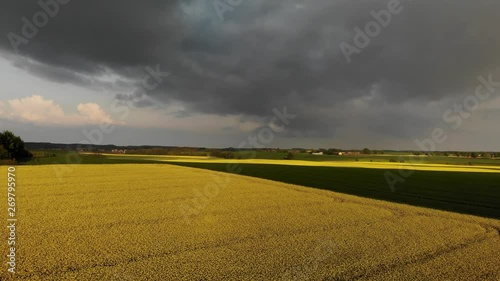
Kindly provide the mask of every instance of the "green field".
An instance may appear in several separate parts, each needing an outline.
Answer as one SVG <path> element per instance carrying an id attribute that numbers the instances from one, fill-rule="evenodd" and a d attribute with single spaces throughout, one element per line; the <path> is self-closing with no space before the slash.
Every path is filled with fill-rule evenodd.
<path id="1" fill-rule="evenodd" d="M 147 157 L 141 156 L 128 158 L 120 157 L 113 158 L 100 154 L 91 153 L 87 154 L 81 153 L 77 153 L 73 151 L 46 151 L 49 156 L 39 157 L 35 157 L 29 161 L 20 163 L 22 165 L 54 165 L 63 164 L 61 165 L 70 164 L 116 164 L 123 163 L 121 164 L 132 163 L 153 163 L 157 162 L 154 156 Z"/>

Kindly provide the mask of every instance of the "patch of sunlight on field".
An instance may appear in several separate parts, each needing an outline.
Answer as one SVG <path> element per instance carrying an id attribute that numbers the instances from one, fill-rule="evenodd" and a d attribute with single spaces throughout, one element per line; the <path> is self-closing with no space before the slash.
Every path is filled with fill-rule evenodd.
<path id="1" fill-rule="evenodd" d="M 500 276 L 499 260 L 500 244 L 500 221 L 373 200 L 243 176 L 162 164 L 124 164 L 120 165 L 75 165 L 59 180 L 54 172 L 60 166 L 19 166 L 17 171 L 18 229 L 18 280 L 305 280 L 470 280 L 497 280 Z M 199 207 L 187 217 L 179 206 L 195 206 L 196 201 Z M 9 280 L 5 269 L 0 275 L 0 280 Z M 0 200 L 6 203 L 6 195 L 3 191 Z M 7 242 L 7 232 L 3 231 L 3 239 Z M 5 222 L 7 212 L 1 212 Z M 8 253 L 4 244 L 3 255 Z"/>
<path id="2" fill-rule="evenodd" d="M 230 163 L 253 164 L 291 165 L 300 166 L 310 166 L 333 167 L 356 168 L 389 169 L 415 170 L 430 171 L 470 172 L 500 173 L 500 166 L 467 166 L 459 165 L 437 164 L 421 164 L 403 163 L 381 162 L 343 161 L 316 161 L 294 160 L 281 160 L 259 159 L 218 159 L 214 158 L 182 159 L 172 159 L 166 158 L 161 161 L 170 162 L 203 163 Z"/>

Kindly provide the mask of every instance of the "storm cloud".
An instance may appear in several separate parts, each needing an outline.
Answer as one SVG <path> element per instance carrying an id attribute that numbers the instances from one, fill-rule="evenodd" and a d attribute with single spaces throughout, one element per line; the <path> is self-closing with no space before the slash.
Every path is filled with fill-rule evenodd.
<path id="1" fill-rule="evenodd" d="M 105 89 L 120 85 L 130 86 L 130 90 L 114 93 L 118 99 L 135 102 L 137 107 L 176 104 L 184 105 L 183 115 L 198 113 L 245 116 L 249 118 L 264 118 L 272 114 L 272 109 L 285 107 L 299 117 L 287 128 L 290 135 L 322 137 L 335 136 L 339 129 L 351 128 L 401 138 L 414 137 L 440 121 L 443 107 L 474 92 L 478 75 L 500 74 L 500 16 L 500 2 L 495 0 L 465 1 L 422 0 L 397 2 L 402 11 L 391 16 L 390 23 L 380 31 L 360 53 L 352 54 L 350 63 L 340 47 L 343 42 L 355 47 L 356 27 L 364 31 L 367 23 L 375 20 L 372 11 L 378 13 L 397 1 L 365 0 L 356 1 L 338 0 L 284 0 L 278 1 L 246 0 L 224 12 L 222 20 L 212 0 L 146 1 L 124 1 L 42 0 L 38 1 L 5 1 L 0 10 L 0 50 L 12 62 L 38 76 L 58 82 Z M 14 48 L 12 34 L 23 36 L 24 18 L 33 23 L 35 13 L 43 11 L 41 3 L 57 3 L 58 10 L 32 38 Z M 147 66 L 171 73 L 155 90 L 141 92 L 141 83 Z M 102 77 L 115 77 L 111 82 Z"/>

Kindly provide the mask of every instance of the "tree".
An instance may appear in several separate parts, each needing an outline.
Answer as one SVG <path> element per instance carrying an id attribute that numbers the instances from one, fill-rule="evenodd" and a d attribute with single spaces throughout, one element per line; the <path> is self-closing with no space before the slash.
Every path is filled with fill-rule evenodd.
<path id="1" fill-rule="evenodd" d="M 9 131 L 5 131 L 2 133 L 0 133 L 0 145 L 3 149 L 0 149 L 0 158 L 5 159 L 14 159 L 16 160 L 29 158 L 33 157 L 32 153 L 25 149 L 25 145 L 23 141 L 20 137 L 15 135 Z"/>
<path id="2" fill-rule="evenodd" d="M 477 155 L 480 157 L 485 158 L 490 158 L 490 154 L 485 152 L 481 152 Z"/>
<path id="3" fill-rule="evenodd" d="M 1 145 L 0 146 L 0 159 L 7 159 L 9 158 L 9 154 L 7 150 Z"/>
<path id="4" fill-rule="evenodd" d="M 294 159 L 294 154 L 292 152 L 288 152 L 286 159 L 290 160 Z"/>
<path id="5" fill-rule="evenodd" d="M 370 149 L 366 148 L 365 147 L 362 151 L 362 154 L 371 154 L 371 153 Z"/>

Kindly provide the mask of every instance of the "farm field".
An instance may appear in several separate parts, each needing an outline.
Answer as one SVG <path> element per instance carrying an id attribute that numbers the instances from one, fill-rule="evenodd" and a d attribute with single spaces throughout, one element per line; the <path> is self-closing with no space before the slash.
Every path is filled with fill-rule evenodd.
<path id="1" fill-rule="evenodd" d="M 305 163 L 318 162 L 313 165 L 325 165 L 325 163 L 337 163 L 337 165 L 344 165 L 355 162 L 374 163 L 370 165 L 409 165 L 414 164 L 429 165 L 468 166 L 493 166 L 500 167 L 500 159 L 473 158 L 436 156 L 416 156 L 406 153 L 388 152 L 382 155 L 345 155 L 341 156 L 325 155 L 313 155 L 306 153 L 295 153 L 293 161 L 284 161 L 287 154 L 276 152 L 271 152 L 257 151 L 254 153 L 247 151 L 239 151 L 234 154 L 243 159 L 229 159 L 232 161 L 259 161 L 259 163 L 266 163 L 266 161 L 280 161 L 286 163 Z M 179 160 L 198 161 L 202 160 L 221 161 L 228 161 L 228 159 L 200 156 L 147 155 L 127 154 L 113 154 L 79 153 L 79 161 L 75 164 L 104 164 L 127 163 L 153 163 L 166 160 Z M 34 159 L 24 163 L 30 165 L 61 164 L 65 164 L 69 162 L 76 162 L 73 158 L 68 159 L 68 157 L 72 157 L 77 153 L 66 151 L 35 151 L 37 153 L 52 155 L 49 157 L 35 157 Z"/>
<path id="2" fill-rule="evenodd" d="M 79 154 L 81 164 L 118 164 L 135 163 L 139 164 L 156 163 L 167 163 L 184 166 L 207 169 L 224 172 L 231 170 L 240 174 L 310 187 L 329 190 L 363 197 L 463 213 L 495 218 L 500 218 L 500 166 L 487 165 L 481 166 L 476 164 L 472 166 L 416 163 L 403 163 L 360 161 L 316 161 L 273 159 L 224 159 L 212 157 L 149 155 L 111 154 Z M 399 179 L 392 190 L 385 177 L 388 172 L 397 176 L 403 174 L 409 175 Z M 57 160 L 49 161 L 45 159 L 41 163 L 64 163 L 66 154 L 58 153 Z M 63 173 L 74 165 L 64 165 L 57 171 Z"/>
<path id="3" fill-rule="evenodd" d="M 310 187 L 370 198 L 425 207 L 495 218 L 500 218 L 500 172 L 492 167 L 481 169 L 458 167 L 454 168 L 447 166 L 432 165 L 410 166 L 402 168 L 389 162 L 383 166 L 372 166 L 376 163 L 354 162 L 350 165 L 342 166 L 312 165 L 307 166 L 276 164 L 234 163 L 230 161 L 225 163 L 195 162 L 183 162 L 173 161 L 168 163 L 189 167 L 200 168 L 224 172 L 235 169 L 239 174 Z M 395 175 L 399 175 L 399 169 L 406 169 L 413 170 L 412 174 L 394 186 L 394 191 L 391 189 L 384 176 L 385 172 L 391 172 Z"/>
<path id="4" fill-rule="evenodd" d="M 301 166 L 304 167 L 329 167 L 352 168 L 386 169 L 429 171 L 464 172 L 500 173 L 500 166 L 475 166 L 453 165 L 439 164 L 405 163 L 377 162 L 353 161 L 324 161 L 286 160 L 252 159 L 231 159 L 209 158 L 192 158 L 170 157 L 164 156 L 154 158 L 159 162 L 173 162 L 211 164 L 226 164 L 231 163 L 239 165 L 244 164 L 273 165 Z M 120 159 L 129 160 L 133 157 L 127 156 L 119 156 L 109 155 L 108 159 L 117 161 Z M 153 161 L 153 159 L 142 155 L 139 159 Z"/>
<path id="5" fill-rule="evenodd" d="M 294 153 L 294 160 L 315 161 L 321 162 L 328 161 L 333 161 L 338 162 L 343 161 L 354 162 L 352 161 L 375 162 L 388 162 L 392 160 L 397 162 L 404 161 L 408 163 L 436 164 L 463 165 L 480 165 L 484 166 L 489 165 L 493 165 L 500 166 L 500 159 L 480 158 L 470 158 L 450 156 L 439 156 L 435 155 L 431 156 L 414 156 L 413 154 L 406 152 L 386 152 L 383 154 L 372 154 L 366 155 L 362 154 L 358 155 L 344 155 L 340 156 L 336 155 L 314 155 L 307 153 Z M 282 160 L 286 157 L 286 153 L 273 152 L 257 151 L 253 158 L 258 159 L 267 159 Z M 243 158 L 248 158 L 250 153 L 247 151 L 239 151 L 235 153 Z"/>
<path id="6" fill-rule="evenodd" d="M 19 166 L 17 172 L 18 220 L 18 267 L 17 280 L 305 280 L 495 280 L 499 280 L 500 220 L 398 204 L 250 177 L 167 164 L 124 164 L 120 165 L 71 165 L 71 171 L 58 178 L 53 171 L 60 166 Z M 478 175 L 496 177 L 493 173 L 456 173 L 452 175 Z M 489 192 L 487 183 L 497 178 L 486 178 L 481 186 Z M 0 279 L 9 280 L 5 270 Z M 2 200 L 6 201 L 6 194 L 2 193 Z M 242 171 L 252 171 L 248 166 Z M 1 167 L 2 174 L 7 167 Z"/>

